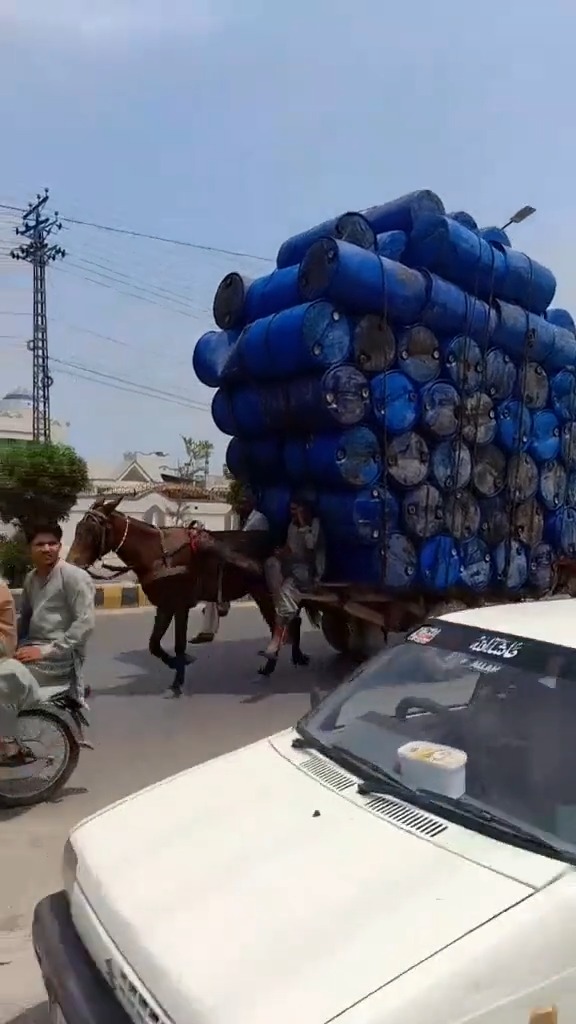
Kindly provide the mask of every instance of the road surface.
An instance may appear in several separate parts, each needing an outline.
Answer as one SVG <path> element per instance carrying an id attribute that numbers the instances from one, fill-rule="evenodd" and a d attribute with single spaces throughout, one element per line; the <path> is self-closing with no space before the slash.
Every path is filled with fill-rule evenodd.
<path id="1" fill-rule="evenodd" d="M 326 684 L 346 671 L 317 632 L 304 634 L 303 648 L 313 656 L 313 667 L 294 670 L 287 655 L 268 684 L 259 682 L 255 670 L 260 662 L 256 653 L 267 639 L 260 615 L 252 606 L 236 606 L 222 625 L 220 639 L 212 645 L 194 650 L 198 661 L 188 669 L 188 692 L 178 701 L 163 699 L 162 693 L 172 674 L 147 654 L 147 641 L 153 614 L 147 609 L 99 615 L 86 670 L 95 694 L 91 700 L 91 738 L 96 746 L 95 752 L 83 752 L 80 764 L 59 802 L 18 813 L 0 812 L 0 1024 L 48 1024 L 43 989 L 29 942 L 32 909 L 39 898 L 60 887 L 60 855 L 68 831 L 77 821 L 124 795 L 195 764 L 289 726 L 308 708 L 308 688 L 312 677 Z M 191 616 L 190 635 L 199 628 L 197 613 Z"/>

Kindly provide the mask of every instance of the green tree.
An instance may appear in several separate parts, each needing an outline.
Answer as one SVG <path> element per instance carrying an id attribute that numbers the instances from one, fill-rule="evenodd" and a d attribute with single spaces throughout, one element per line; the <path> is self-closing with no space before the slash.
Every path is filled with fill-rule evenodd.
<path id="1" fill-rule="evenodd" d="M 182 439 L 185 452 L 185 458 L 179 465 L 179 471 L 184 480 L 206 488 L 210 467 L 210 462 L 215 445 L 207 440 L 198 440 L 182 435 Z"/>
<path id="2" fill-rule="evenodd" d="M 0 443 L 0 519 L 25 530 L 30 525 L 41 520 L 66 520 L 80 493 L 88 489 L 89 480 L 86 462 L 71 447 L 61 444 L 48 444 L 32 442 L 20 445 L 4 444 Z"/>
<path id="3" fill-rule="evenodd" d="M 206 489 L 210 465 L 210 461 L 214 447 L 213 443 L 206 440 L 196 440 L 191 437 L 181 435 L 184 448 L 184 458 L 178 462 L 176 473 L 182 483 L 202 490 Z M 175 498 L 173 517 L 174 525 L 185 526 L 193 517 L 189 497 Z"/>

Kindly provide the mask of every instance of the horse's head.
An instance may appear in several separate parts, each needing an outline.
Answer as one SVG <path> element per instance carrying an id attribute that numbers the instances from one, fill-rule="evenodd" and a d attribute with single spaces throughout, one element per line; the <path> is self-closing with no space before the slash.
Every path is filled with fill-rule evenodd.
<path id="1" fill-rule="evenodd" d="M 67 557 L 67 561 L 83 568 L 87 568 L 110 552 L 118 552 L 125 538 L 128 519 L 121 513 L 116 511 L 122 497 L 108 499 L 103 497 L 96 500 L 77 524 L 73 542 Z"/>

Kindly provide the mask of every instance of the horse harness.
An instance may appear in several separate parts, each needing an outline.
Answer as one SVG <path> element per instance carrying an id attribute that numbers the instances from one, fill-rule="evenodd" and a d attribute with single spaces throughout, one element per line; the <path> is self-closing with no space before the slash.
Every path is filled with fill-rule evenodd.
<path id="1" fill-rule="evenodd" d="M 159 579 L 187 574 L 190 567 L 185 565 L 173 566 L 172 559 L 178 554 L 188 548 L 194 555 L 199 551 L 201 535 L 208 536 L 205 530 L 193 527 L 186 530 L 187 538 L 175 547 L 167 547 L 166 542 L 166 535 L 170 529 L 154 526 L 159 535 L 161 552 L 159 567 L 153 569 L 141 576 L 141 584 L 145 586 Z M 118 512 L 125 520 L 124 532 L 120 541 L 114 548 L 108 544 L 108 540 L 111 523 L 109 516 L 97 509 L 90 509 L 85 514 L 86 520 L 95 522 L 101 530 L 98 560 L 102 561 L 102 567 L 111 574 L 103 576 L 86 567 L 84 568 L 93 579 L 100 581 L 112 580 L 134 569 L 127 563 L 119 569 L 105 564 L 103 560 L 106 554 L 119 555 L 128 537 L 130 526 L 130 518 Z"/>

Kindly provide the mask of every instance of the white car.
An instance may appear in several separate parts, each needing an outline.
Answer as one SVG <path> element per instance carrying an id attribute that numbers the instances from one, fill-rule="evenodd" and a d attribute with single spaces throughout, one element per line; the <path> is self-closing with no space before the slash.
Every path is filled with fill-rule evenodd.
<path id="1" fill-rule="evenodd" d="M 32 934 L 56 1021 L 72 1024 L 321 1024 L 526 1023 L 537 1010 L 541 1024 L 576 1021 L 576 601 L 567 600 L 492 607 L 447 615 L 412 632 L 404 643 L 375 656 L 293 729 L 194 768 L 125 799 L 84 822 L 71 833 L 64 855 L 65 889 L 37 906 Z"/>

